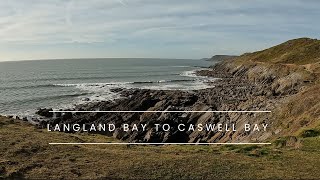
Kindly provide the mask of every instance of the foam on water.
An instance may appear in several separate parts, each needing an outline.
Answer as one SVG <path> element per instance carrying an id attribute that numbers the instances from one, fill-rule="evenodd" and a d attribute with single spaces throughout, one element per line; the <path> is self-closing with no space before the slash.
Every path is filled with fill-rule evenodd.
<path id="1" fill-rule="evenodd" d="M 190 80 L 181 79 L 171 80 L 148 81 L 130 82 L 119 82 L 97 83 L 90 83 L 68 84 L 54 84 L 54 86 L 73 87 L 93 95 L 89 96 L 79 96 L 76 103 L 79 104 L 85 103 L 89 101 L 92 102 L 111 100 L 112 101 L 116 99 L 121 98 L 120 94 L 112 91 L 112 89 L 120 88 L 123 89 L 129 89 L 136 88 L 140 89 L 163 90 L 187 90 L 185 91 L 193 90 L 197 90 L 204 89 L 212 87 L 208 82 L 212 82 L 216 80 L 216 78 L 211 78 L 199 76 L 195 75 L 197 70 L 190 71 L 186 71 L 180 74 L 182 76 L 194 77 L 196 79 Z"/>
<path id="2" fill-rule="evenodd" d="M 13 115 L 18 114 L 31 114 L 38 108 L 71 108 L 78 104 L 86 103 L 90 101 L 101 101 L 118 99 L 121 95 L 112 90 L 117 88 L 126 89 L 134 88 L 160 90 L 195 90 L 209 88 L 211 83 L 215 79 L 196 76 L 194 68 L 198 70 L 209 66 L 209 62 L 196 60 L 180 59 L 129 59 L 131 58 L 117 59 L 112 58 L 110 59 L 91 59 L 36 61 L 27 61 L 4 63 L 0 63 L 0 114 L 9 114 Z"/>

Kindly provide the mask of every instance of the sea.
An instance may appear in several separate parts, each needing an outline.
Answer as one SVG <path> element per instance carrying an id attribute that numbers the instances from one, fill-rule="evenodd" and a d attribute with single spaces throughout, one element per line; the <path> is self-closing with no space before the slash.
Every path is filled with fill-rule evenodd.
<path id="1" fill-rule="evenodd" d="M 28 116 L 33 114 L 39 108 L 49 108 L 58 109 L 71 108 L 78 104 L 96 101 L 111 100 L 120 98 L 119 94 L 109 90 L 116 88 L 133 88 L 163 90 L 184 90 L 188 91 L 209 88 L 208 81 L 214 81 L 214 78 L 201 77 L 195 75 L 195 71 L 206 68 L 215 63 L 203 60 L 181 59 L 161 59 L 139 58 L 106 58 L 102 59 L 70 59 L 48 60 L 16 61 L 0 62 L 0 115 L 7 115 Z"/>

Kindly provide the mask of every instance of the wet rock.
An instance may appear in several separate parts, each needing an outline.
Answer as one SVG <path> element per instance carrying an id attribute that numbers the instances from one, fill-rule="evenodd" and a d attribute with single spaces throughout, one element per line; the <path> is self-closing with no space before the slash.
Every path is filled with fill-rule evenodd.
<path id="1" fill-rule="evenodd" d="M 83 100 L 81 101 L 90 101 L 90 98 L 86 97 L 81 99 Z"/>
<path id="2" fill-rule="evenodd" d="M 223 63 L 213 66 L 211 70 L 199 71 L 198 74 L 213 77 L 218 79 L 212 83 L 214 87 L 195 91 L 161 90 L 131 89 L 113 89 L 112 92 L 117 92 L 123 97 L 114 101 L 96 102 L 89 102 L 85 104 L 79 105 L 74 109 L 81 110 L 127 111 L 125 110 L 138 111 L 203 111 L 216 110 L 220 111 L 239 110 L 271 110 L 281 94 L 275 94 L 274 90 L 280 87 L 272 87 L 272 83 L 278 82 L 276 78 L 266 73 L 264 69 L 248 67 L 234 67 Z M 250 123 L 258 123 L 262 120 L 268 119 L 269 114 L 255 114 L 245 113 L 235 115 L 231 113 L 187 112 L 178 113 L 160 112 L 122 113 L 115 112 L 111 113 L 63 113 L 59 115 L 55 114 L 48 122 L 44 123 L 40 122 L 41 127 L 47 123 L 77 123 L 81 124 L 100 123 L 114 123 L 116 127 L 115 132 L 107 134 L 116 138 L 130 142 L 205 142 L 250 141 L 250 132 L 243 133 L 240 128 L 239 132 L 230 133 L 211 131 L 190 131 L 182 132 L 177 130 L 177 125 L 181 123 L 188 125 L 193 125 L 209 123 L 234 123 L 242 125 L 250 120 Z M 137 125 L 146 124 L 146 131 L 123 131 L 121 124 Z M 155 131 L 154 124 L 169 124 L 171 127 L 169 131 Z M 266 139 L 271 134 L 263 135 L 255 134 Z M 297 79 L 295 75 L 288 79 Z M 257 77 L 257 72 L 263 77 Z M 259 137 L 254 138 L 259 139 Z"/>
<path id="3" fill-rule="evenodd" d="M 0 174 L 5 174 L 6 172 L 6 168 L 3 166 L 1 166 L 0 169 Z"/>
<path id="4" fill-rule="evenodd" d="M 114 88 L 109 91 L 113 92 L 118 93 L 124 90 L 121 88 Z"/>
<path id="5" fill-rule="evenodd" d="M 60 112 L 54 112 L 53 116 L 54 118 L 58 118 L 61 117 L 62 113 Z"/>
<path id="6" fill-rule="evenodd" d="M 41 108 L 35 113 L 37 114 L 44 117 L 49 117 L 47 118 L 52 117 L 53 117 L 53 112 L 49 112 L 54 110 L 51 108 L 50 109 L 44 108 L 43 109 Z"/>

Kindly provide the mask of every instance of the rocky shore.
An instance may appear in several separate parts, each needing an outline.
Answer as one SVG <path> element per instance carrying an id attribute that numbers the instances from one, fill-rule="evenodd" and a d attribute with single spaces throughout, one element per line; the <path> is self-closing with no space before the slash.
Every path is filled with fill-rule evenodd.
<path id="1" fill-rule="evenodd" d="M 130 142 L 247 142 L 262 142 L 272 135 L 273 131 L 263 132 L 246 132 L 243 128 L 243 124 L 259 124 L 266 123 L 272 124 L 269 120 L 270 113 L 248 113 L 230 112 L 226 113 L 206 112 L 180 112 L 176 113 L 168 112 L 154 112 L 134 113 L 130 112 L 110 113 L 73 113 L 69 112 L 65 113 L 54 113 L 48 112 L 53 109 L 41 109 L 36 113 L 50 119 L 47 121 L 41 121 L 38 125 L 42 128 L 46 128 L 48 124 L 52 125 L 59 124 L 89 124 L 110 123 L 115 124 L 117 128 L 112 132 L 101 132 L 106 135 Z M 197 72 L 198 75 L 214 77 L 219 79 L 212 83 L 212 88 L 194 91 L 168 91 L 162 90 L 126 89 L 113 89 L 121 94 L 123 98 L 112 101 L 93 103 L 78 106 L 71 110 L 82 111 L 93 111 L 93 110 L 106 111 L 204 111 L 272 111 L 283 96 L 287 94 L 295 93 L 296 89 L 292 88 L 284 91 L 272 89 L 270 85 L 271 81 L 268 79 L 257 81 L 250 81 L 245 70 L 240 69 L 232 73 L 225 63 L 221 63 L 212 67 L 212 70 L 206 70 Z M 234 124 L 239 128 L 235 131 L 220 132 L 216 130 L 212 131 L 178 131 L 177 126 L 182 123 L 187 126 L 192 125 L 196 126 L 199 124 Z M 121 124 L 129 124 L 130 126 L 146 124 L 146 131 L 123 131 Z M 156 131 L 154 124 L 162 125 L 166 124 L 170 125 L 170 131 Z"/>
<path id="2" fill-rule="evenodd" d="M 303 38 L 292 40 L 266 50 L 242 55 L 232 60 L 223 61 L 207 70 L 198 71 L 197 75 L 219 78 L 211 84 L 211 88 L 194 91 L 172 91 L 137 89 L 112 89 L 123 97 L 117 100 L 83 104 L 64 111 L 180 111 L 178 112 L 115 112 L 111 113 L 83 112 L 52 112 L 52 108 L 38 109 L 37 114 L 43 119 L 38 119 L 36 127 L 21 121 L 28 121 L 27 117 L 18 121 L 0 116 L 1 143 L 0 150 L 4 156 L 0 166 L 0 176 L 7 178 L 27 178 L 42 179 L 50 177 L 55 179 L 76 178 L 132 178 L 132 174 L 137 173 L 138 178 L 165 177 L 172 179 L 183 177 L 197 179 L 235 179 L 242 173 L 247 179 L 259 177 L 263 179 L 307 178 L 312 179 L 319 176 L 319 170 L 320 102 L 320 70 L 319 53 L 320 41 Z M 116 142 L 120 140 L 131 142 L 241 142 L 272 142 L 269 146 L 246 145 L 236 146 L 111 146 L 89 146 L 85 145 L 53 146 L 51 142 L 95 143 Z M 115 129 L 111 131 L 80 131 L 74 130 L 67 133 L 59 133 L 47 132 L 48 125 L 52 127 L 65 124 L 86 127 L 102 124 L 115 124 Z M 238 131 L 233 131 L 231 126 L 228 130 L 199 131 L 190 129 L 182 132 L 176 127 L 180 124 L 197 127 L 201 124 L 209 124 L 234 125 Z M 245 131 L 245 124 L 268 125 L 267 130 Z M 249 111 L 266 110 L 272 113 L 206 112 L 185 112 L 189 111 L 234 111 L 232 110 Z M 168 124 L 171 129 L 156 131 L 155 124 L 163 125 Z M 144 124 L 145 130 L 134 131 L 135 125 L 141 128 Z M 124 132 L 124 124 L 128 124 L 129 130 Z M 176 167 L 184 167 L 172 173 Z"/>
<path id="3" fill-rule="evenodd" d="M 123 97 L 113 101 L 98 102 L 79 105 L 70 111 L 172 111 L 180 111 L 178 112 L 114 112 L 110 113 L 82 112 L 51 113 L 49 109 L 40 109 L 37 114 L 49 120 L 39 122 L 38 127 L 43 128 L 57 124 L 77 124 L 86 125 L 104 123 L 114 124 L 117 128 L 111 132 L 98 132 L 108 136 L 112 136 L 123 141 L 134 142 L 248 142 L 263 142 L 283 136 L 297 135 L 301 127 L 308 128 L 314 127 L 318 117 L 318 97 L 315 92 L 319 89 L 317 68 L 311 67 L 319 67 L 317 63 L 306 65 L 282 63 L 267 62 L 268 56 L 264 55 L 266 51 L 277 52 L 288 44 L 292 45 L 306 41 L 311 42 L 316 40 L 302 39 L 290 41 L 263 51 L 243 55 L 231 60 L 226 60 L 213 66 L 208 70 L 197 71 L 197 75 L 217 78 L 217 81 L 211 82 L 211 88 L 192 91 L 178 91 L 135 89 L 112 89 Z M 202 124 L 233 124 L 237 127 L 237 131 L 196 131 L 188 130 L 180 132 L 176 126 L 182 123 L 187 127 Z M 245 131 L 243 124 L 268 124 L 268 131 Z M 131 127 L 145 125 L 146 131 L 123 131 L 122 124 L 127 124 Z M 180 112 L 183 111 L 272 111 L 268 113 L 245 112 Z M 170 126 L 169 131 L 157 131 L 155 128 L 154 124 Z M 255 60 L 262 55 L 265 59 L 261 61 Z M 310 112 L 304 107 L 311 109 L 316 112 Z M 279 58 L 283 57 L 280 53 Z"/>
<path id="4" fill-rule="evenodd" d="M 296 146 L 299 141 L 299 137 L 308 137 L 315 134 L 319 134 L 320 102 L 318 94 L 320 87 L 319 83 L 320 65 L 316 58 L 296 57 L 299 55 L 285 57 L 282 53 L 297 54 L 296 49 L 287 47 L 298 47 L 308 45 L 318 47 L 320 41 L 311 39 L 302 38 L 296 40 L 292 40 L 265 50 L 252 53 L 247 53 L 233 59 L 225 60 L 214 65 L 207 70 L 196 71 L 197 76 L 205 76 L 216 81 L 208 81 L 211 88 L 189 91 L 167 90 L 129 89 L 116 88 L 111 90 L 120 94 L 122 98 L 112 101 L 90 102 L 79 105 L 72 109 L 59 109 L 63 111 L 157 111 L 154 112 L 51 112 L 54 107 L 38 109 L 35 118 L 25 117 L 8 117 L 31 122 L 38 128 L 48 129 L 48 127 L 63 126 L 64 124 L 81 126 L 86 128 L 101 124 L 112 124 L 115 128 L 111 131 L 93 131 L 88 132 L 84 130 L 76 131 L 71 130 L 67 133 L 96 133 L 128 142 L 145 142 L 152 143 L 187 142 L 191 143 L 208 142 L 272 142 L 287 139 L 281 144 Z M 200 126 L 212 125 L 219 128 L 209 130 L 196 130 Z M 226 111 L 271 111 L 269 112 L 224 112 Z M 251 130 L 246 130 L 246 124 L 252 125 Z M 167 126 L 167 130 L 155 128 Z M 184 130 L 178 129 L 182 123 Z M 223 112 L 205 112 L 207 111 L 225 111 Z M 226 130 L 221 130 L 220 125 Z M 167 111 L 179 111 L 177 112 L 165 112 Z M 265 131 L 263 127 L 268 127 Z"/>

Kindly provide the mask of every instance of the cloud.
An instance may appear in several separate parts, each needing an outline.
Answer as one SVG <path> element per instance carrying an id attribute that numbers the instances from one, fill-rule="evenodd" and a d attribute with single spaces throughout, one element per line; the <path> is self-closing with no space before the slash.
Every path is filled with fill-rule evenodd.
<path id="1" fill-rule="evenodd" d="M 168 0 L 95 0 L 90 1 L 84 0 L 8 0 L 0 4 L 0 47 L 5 47 L 10 57 L 14 57 L 15 48 L 23 46 L 34 46 L 34 52 L 59 46 L 69 49 L 68 44 L 84 44 L 79 51 L 87 51 L 97 46 L 108 48 L 112 47 L 113 52 L 121 52 L 120 56 L 124 52 L 143 51 L 151 48 L 155 56 L 161 56 L 168 47 L 177 52 L 171 55 L 177 57 L 185 56 L 177 54 L 185 52 L 188 56 L 196 57 L 210 55 L 221 52 L 216 49 L 223 49 L 233 54 L 265 47 L 293 37 L 306 36 L 316 37 L 320 29 L 319 25 L 315 24 L 320 16 L 318 9 L 320 2 L 314 1 L 287 0 L 279 1 L 274 0 L 268 1 L 259 0 L 254 2 L 247 0 L 242 1 L 234 0 L 225 1 L 207 0 L 192 1 Z M 200 50 L 191 55 L 188 54 L 189 49 Z M 101 56 L 108 55 L 102 52 L 94 51 Z M 48 57 L 56 55 L 48 53 Z"/>
<path id="2" fill-rule="evenodd" d="M 118 0 L 118 2 L 125 6 L 127 5 L 124 0 Z"/>

